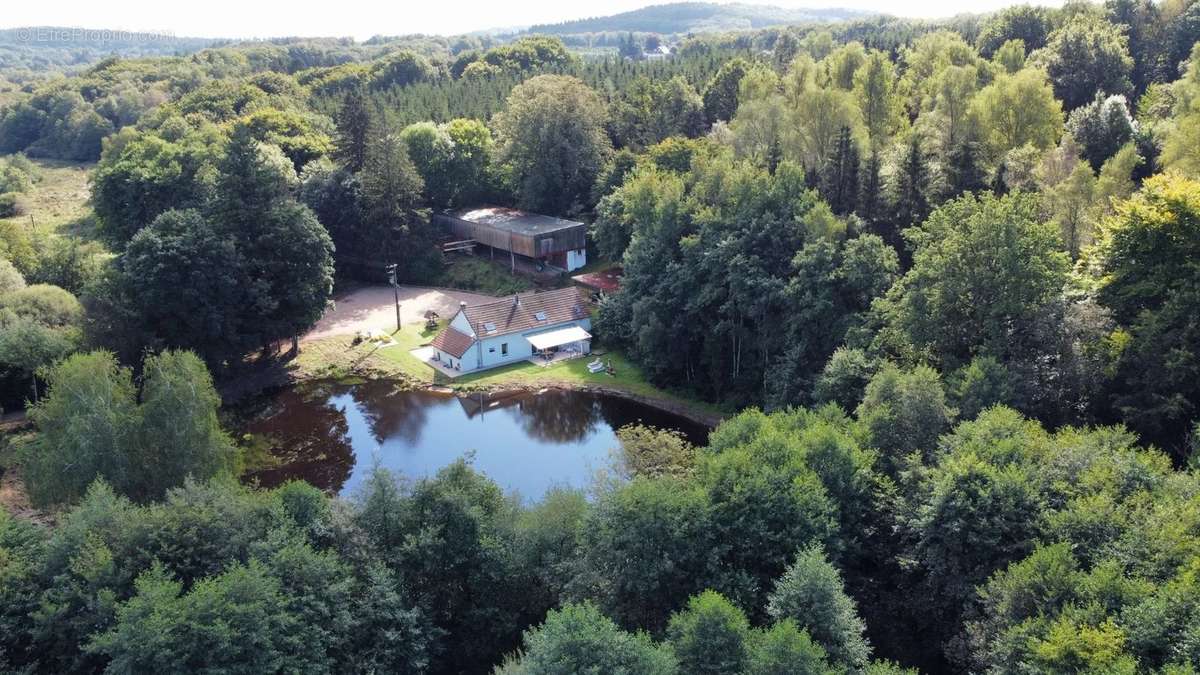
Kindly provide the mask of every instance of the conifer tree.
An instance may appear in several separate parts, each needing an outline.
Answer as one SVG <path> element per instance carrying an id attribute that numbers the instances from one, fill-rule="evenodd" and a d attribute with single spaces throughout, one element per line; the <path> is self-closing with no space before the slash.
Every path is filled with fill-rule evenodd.
<path id="1" fill-rule="evenodd" d="M 929 181 L 929 175 L 925 156 L 918 136 L 914 134 L 909 140 L 892 186 L 892 221 L 899 230 L 922 222 L 929 214 L 929 203 L 926 195 Z"/>
<path id="2" fill-rule="evenodd" d="M 854 209 L 857 196 L 859 161 L 858 151 L 851 137 L 849 127 L 842 127 L 832 152 L 822 168 L 820 180 L 820 192 L 835 214 L 844 216 Z"/>
<path id="3" fill-rule="evenodd" d="M 963 141 L 955 145 L 948 154 L 945 171 L 946 177 L 946 182 L 944 199 L 952 199 L 966 192 L 975 192 L 985 189 L 987 184 L 987 177 L 979 162 L 978 144 L 970 141 Z"/>
<path id="4" fill-rule="evenodd" d="M 861 168 L 861 175 L 858 181 L 858 198 L 856 204 L 855 213 L 874 230 L 885 215 L 886 207 L 883 197 L 883 184 L 881 174 L 881 163 L 877 152 L 872 152 Z"/>
<path id="5" fill-rule="evenodd" d="M 365 94 L 359 87 L 350 91 L 345 98 L 336 120 L 336 131 L 333 155 L 347 170 L 357 173 L 362 169 L 366 161 L 368 142 L 372 125 L 372 119 Z"/>

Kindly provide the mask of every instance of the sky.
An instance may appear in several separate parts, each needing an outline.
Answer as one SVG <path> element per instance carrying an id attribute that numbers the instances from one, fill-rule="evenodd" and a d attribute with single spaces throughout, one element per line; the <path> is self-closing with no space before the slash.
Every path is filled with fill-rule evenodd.
<path id="1" fill-rule="evenodd" d="M 662 2 L 655 0 L 512 0 L 373 0 L 109 0 L 101 3 L 94 0 L 11 0 L 0 15 L 0 27 L 53 26 L 124 30 L 193 37 L 257 38 L 291 36 L 353 37 L 362 40 L 374 35 L 397 35 L 415 33 L 451 35 L 493 28 L 515 27 L 612 14 Z M 842 7 L 883 12 L 895 15 L 928 18 L 948 16 L 966 11 L 985 12 L 1015 3 L 1019 0 L 912 0 L 901 2 L 882 0 L 764 0 L 742 0 L 750 4 L 767 4 L 786 7 Z M 1038 4 L 1060 4 L 1049 0 Z"/>

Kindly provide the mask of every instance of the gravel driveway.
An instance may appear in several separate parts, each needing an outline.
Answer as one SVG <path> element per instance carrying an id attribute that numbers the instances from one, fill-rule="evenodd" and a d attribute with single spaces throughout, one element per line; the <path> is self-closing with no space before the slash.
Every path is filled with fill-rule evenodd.
<path id="1" fill-rule="evenodd" d="M 395 328 L 395 311 L 393 293 L 391 286 L 382 285 L 361 288 L 335 298 L 335 307 L 326 313 L 313 329 L 301 339 L 305 341 L 372 330 L 392 332 Z M 420 287 L 400 286 L 399 291 L 402 322 L 407 325 L 424 323 L 424 312 L 430 309 L 434 310 L 444 319 L 451 317 L 462 301 L 473 304 L 495 300 L 494 296 L 458 291 Z"/>

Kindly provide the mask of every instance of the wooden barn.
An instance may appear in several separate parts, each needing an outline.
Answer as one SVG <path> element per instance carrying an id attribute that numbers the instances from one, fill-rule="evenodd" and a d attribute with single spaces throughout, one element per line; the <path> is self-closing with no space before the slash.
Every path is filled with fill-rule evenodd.
<path id="1" fill-rule="evenodd" d="M 584 223 L 503 207 L 483 206 L 444 212 L 434 216 L 434 221 L 445 227 L 457 238 L 526 258 L 543 261 L 549 265 L 568 271 L 579 269 L 586 264 L 586 227 Z"/>

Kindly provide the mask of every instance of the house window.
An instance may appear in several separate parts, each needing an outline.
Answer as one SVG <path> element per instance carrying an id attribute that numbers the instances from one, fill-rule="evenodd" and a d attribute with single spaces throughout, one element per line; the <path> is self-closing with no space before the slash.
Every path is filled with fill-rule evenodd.
<path id="1" fill-rule="evenodd" d="M 489 347 L 489 353 L 494 353 L 495 351 L 495 347 Z"/>
<path id="2" fill-rule="evenodd" d="M 506 343 L 502 343 L 501 346 L 501 351 L 502 355 L 507 356 L 508 354 L 508 344 Z"/>

